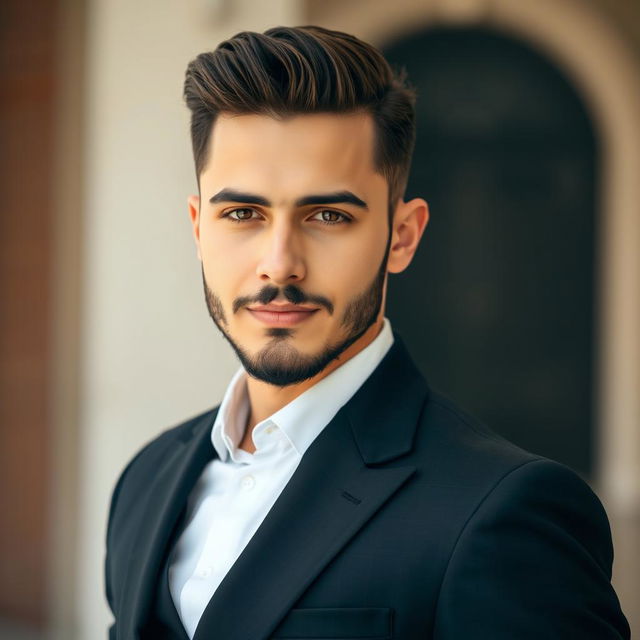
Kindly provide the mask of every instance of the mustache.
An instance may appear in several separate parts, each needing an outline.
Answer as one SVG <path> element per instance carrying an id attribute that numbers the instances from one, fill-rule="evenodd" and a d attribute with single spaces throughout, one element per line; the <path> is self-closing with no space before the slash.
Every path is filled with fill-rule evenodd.
<path id="1" fill-rule="evenodd" d="M 265 285 L 256 296 L 243 296 L 236 299 L 233 304 L 233 312 L 234 314 L 243 307 L 256 303 L 263 305 L 268 304 L 277 298 L 281 290 L 285 299 L 292 304 L 297 305 L 307 303 L 316 304 L 325 307 L 330 314 L 333 314 L 334 307 L 330 300 L 323 296 L 319 295 L 307 294 L 298 287 L 294 285 L 288 285 L 283 288 L 277 287 L 270 285 Z"/>

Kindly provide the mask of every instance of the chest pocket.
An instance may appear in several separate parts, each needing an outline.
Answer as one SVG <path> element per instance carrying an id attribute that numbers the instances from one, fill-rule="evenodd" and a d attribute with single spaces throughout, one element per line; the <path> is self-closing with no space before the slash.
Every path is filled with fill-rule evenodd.
<path id="1" fill-rule="evenodd" d="M 358 639 L 383 640 L 392 638 L 393 611 L 389 608 L 300 608 L 291 610 L 274 632 L 272 639 L 295 640 L 313 638 L 320 640 L 325 639 L 336 639 L 345 640 Z"/>

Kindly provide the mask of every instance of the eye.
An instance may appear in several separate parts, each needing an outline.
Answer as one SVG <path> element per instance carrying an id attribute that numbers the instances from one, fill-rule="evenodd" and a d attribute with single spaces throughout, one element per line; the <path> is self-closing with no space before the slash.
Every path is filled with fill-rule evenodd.
<path id="1" fill-rule="evenodd" d="M 326 209 L 320 211 L 316 213 L 314 217 L 320 215 L 322 219 L 318 220 L 322 223 L 328 225 L 334 225 L 344 223 L 351 223 L 351 218 L 343 213 L 331 210 Z"/>
<path id="2" fill-rule="evenodd" d="M 233 222 L 239 223 L 240 222 L 250 221 L 256 219 L 252 217 L 252 213 L 256 213 L 253 209 L 244 207 L 242 208 L 237 208 L 229 211 L 224 214 L 223 217 L 227 218 Z"/>

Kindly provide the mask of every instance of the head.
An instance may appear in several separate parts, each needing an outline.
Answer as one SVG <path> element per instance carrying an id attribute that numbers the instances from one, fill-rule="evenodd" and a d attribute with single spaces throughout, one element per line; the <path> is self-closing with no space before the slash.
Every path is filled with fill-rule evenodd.
<path id="1" fill-rule="evenodd" d="M 189 209 L 210 316 L 233 347 L 249 374 L 273 385 L 287 386 L 315 377 L 348 350 L 376 334 L 384 314 L 387 274 L 404 270 L 411 261 L 429 217 L 425 200 L 403 200 L 415 135 L 414 95 L 376 49 L 350 35 L 317 27 L 277 28 L 261 33 L 242 32 L 192 61 L 187 70 L 184 92 L 191 115 L 191 135 L 200 195 L 189 197 Z M 276 315 L 263 307 L 276 308 L 285 304 L 293 311 Z"/>

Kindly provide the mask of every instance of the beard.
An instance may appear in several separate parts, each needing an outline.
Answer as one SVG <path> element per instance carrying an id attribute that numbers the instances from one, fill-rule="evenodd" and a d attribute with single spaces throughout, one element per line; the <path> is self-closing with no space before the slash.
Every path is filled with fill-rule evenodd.
<path id="1" fill-rule="evenodd" d="M 284 387 L 302 382 L 316 376 L 358 339 L 375 323 L 382 305 L 387 262 L 390 247 L 391 235 L 389 230 L 384 256 L 373 280 L 367 288 L 348 302 L 340 322 L 345 331 L 345 337 L 337 342 L 328 344 L 316 355 L 303 354 L 292 345 L 289 339 L 296 329 L 272 327 L 265 330 L 271 341 L 255 355 L 251 355 L 232 338 L 226 328 L 227 322 L 221 299 L 209 288 L 202 267 L 202 277 L 208 311 L 215 324 L 234 350 L 247 373 L 254 378 L 275 386 Z M 288 285 L 281 289 L 285 299 L 292 304 L 315 303 L 325 307 L 331 316 L 335 310 L 329 300 L 321 296 L 310 296 L 294 285 Z M 266 285 L 256 297 L 245 297 L 237 299 L 232 307 L 234 312 L 251 303 L 268 304 L 280 294 L 280 287 Z"/>

